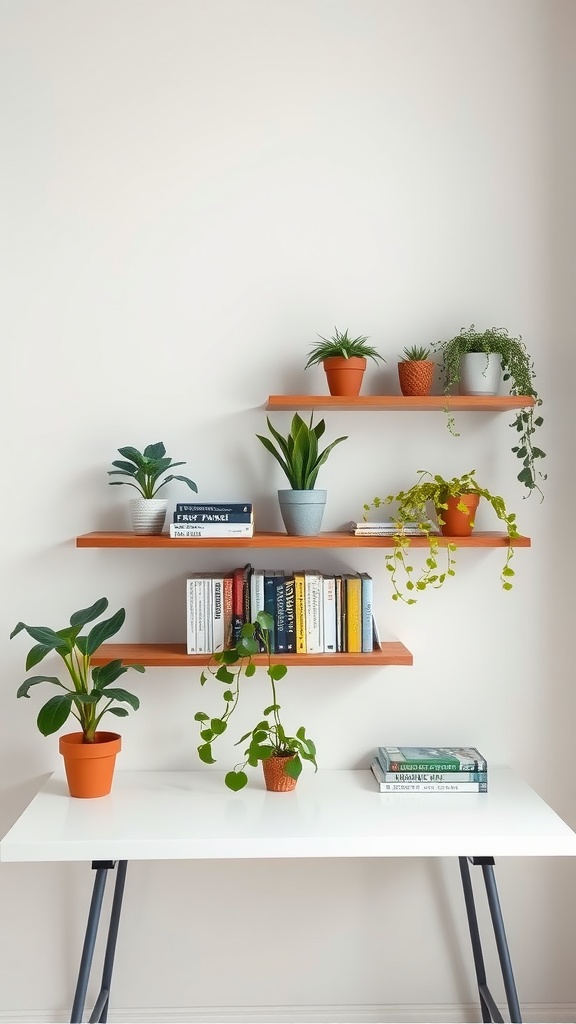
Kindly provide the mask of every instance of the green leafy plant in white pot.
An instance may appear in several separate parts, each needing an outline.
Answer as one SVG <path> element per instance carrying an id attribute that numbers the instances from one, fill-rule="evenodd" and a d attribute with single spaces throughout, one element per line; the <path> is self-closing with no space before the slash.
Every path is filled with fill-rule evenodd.
<path id="1" fill-rule="evenodd" d="M 315 536 L 320 532 L 326 500 L 326 490 L 315 487 L 319 471 L 336 445 L 345 440 L 347 436 L 339 437 L 320 452 L 318 443 L 326 428 L 324 418 L 314 425 L 312 413 L 309 424 L 305 422 L 299 414 L 295 412 L 289 432 L 285 437 L 276 429 L 267 416 L 268 428 L 276 444 L 267 436 L 256 435 L 266 449 L 279 463 L 290 484 L 290 489 L 278 489 L 278 496 L 281 514 L 287 533 L 298 536 Z"/>
<path id="2" fill-rule="evenodd" d="M 166 456 L 166 450 L 162 441 L 149 445 L 141 452 L 130 445 L 117 450 L 124 460 L 116 460 L 111 463 L 115 468 L 108 471 L 108 475 L 125 477 L 129 479 L 108 481 L 110 485 L 125 485 L 134 487 L 142 497 L 130 499 L 130 510 L 133 532 L 137 534 L 161 534 L 164 526 L 168 504 L 167 499 L 155 497 L 159 491 L 171 481 L 176 480 L 185 483 L 192 491 L 197 492 L 197 485 L 188 477 L 167 472 L 178 466 L 185 465 L 185 462 L 173 462 L 171 458 Z"/>

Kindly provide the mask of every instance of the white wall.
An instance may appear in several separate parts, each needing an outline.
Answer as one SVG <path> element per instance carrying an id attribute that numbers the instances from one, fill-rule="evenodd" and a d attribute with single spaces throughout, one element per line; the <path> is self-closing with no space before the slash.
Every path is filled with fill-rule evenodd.
<path id="1" fill-rule="evenodd" d="M 0 831 L 10 827 L 43 774 L 60 767 L 56 740 L 41 738 L 34 725 L 39 700 L 15 701 L 26 645 L 6 637 L 19 619 L 62 627 L 72 611 L 104 595 L 128 612 L 121 640 L 183 640 L 182 584 L 189 569 L 237 565 L 228 554 L 75 550 L 74 536 L 93 529 L 127 528 L 128 489 L 108 489 L 107 471 L 119 445 L 164 440 L 172 458 L 185 459 L 203 500 L 253 497 L 260 528 L 280 528 L 274 490 L 284 481 L 254 436 L 265 428 L 263 405 L 269 393 L 324 391 L 321 370 L 302 371 L 311 344 L 335 325 L 368 335 L 388 358 L 384 369 L 369 368 L 365 391 L 397 390 L 395 360 L 404 345 L 450 337 L 464 325 L 503 326 L 522 334 L 535 360 L 545 419 L 541 445 L 549 454 L 545 502 L 522 497 L 507 416 L 460 416 L 460 439 L 450 437 L 442 415 L 331 414 L 327 435 L 349 434 L 324 468 L 321 484 L 328 487 L 327 530 L 359 515 L 365 501 L 403 486 L 421 465 L 449 475 L 473 468 L 508 501 L 534 546 L 515 555 L 516 587 L 509 595 L 499 591 L 499 552 L 461 552 L 456 580 L 411 608 L 393 604 L 381 557 L 343 552 L 295 553 L 294 561 L 368 570 L 375 578 L 381 632 L 402 639 L 414 653 L 414 668 L 293 670 L 285 696 L 286 713 L 303 720 L 317 741 L 322 768 L 364 767 L 378 742 L 475 743 L 492 761 L 517 768 L 576 827 L 571 750 L 574 714 L 571 662 L 573 548 L 569 532 L 574 493 L 571 450 L 573 382 L 560 357 L 573 368 L 574 170 L 571 44 L 575 6 L 561 0 L 403 0 L 99 0 L 5 0 L 0 8 L 3 347 L 2 710 Z M 285 863 L 134 865 L 130 871 L 114 991 L 116 1020 L 461 1020 L 477 1014 L 456 864 Z M 8 1020 L 63 1020 L 71 1000 L 89 881 L 85 867 L 0 865 L 0 1018 Z M 568 1021 L 575 1013 L 576 867 L 570 863 L 509 861 L 496 866 L 525 1019 Z M 124 725 L 123 768 L 198 768 L 193 713 L 202 704 L 196 672 L 151 670 L 136 680 L 143 708 Z M 273 552 L 254 552 L 254 565 L 279 560 Z M 279 946 L 286 972 L 279 976 L 274 959 Z M 398 940 L 379 945 L 385 929 Z"/>

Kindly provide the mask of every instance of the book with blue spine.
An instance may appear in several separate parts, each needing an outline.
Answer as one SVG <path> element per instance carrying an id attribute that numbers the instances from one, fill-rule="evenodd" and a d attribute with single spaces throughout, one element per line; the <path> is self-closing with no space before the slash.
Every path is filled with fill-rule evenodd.
<path id="1" fill-rule="evenodd" d="M 286 599 L 285 578 L 284 570 L 274 570 L 275 596 L 275 653 L 286 653 L 287 649 Z"/>
<path id="2" fill-rule="evenodd" d="M 379 760 L 386 771 L 419 772 L 432 771 L 453 772 L 457 771 L 478 772 L 484 772 L 488 770 L 487 761 L 476 747 L 406 747 L 379 746 L 377 752 Z"/>
<path id="3" fill-rule="evenodd" d="M 250 512 L 240 512 L 236 513 L 222 512 L 217 513 L 213 512 L 181 512 L 175 511 L 173 515 L 173 523 L 201 524 L 236 523 L 249 523 L 253 521 L 253 514 Z"/>
<path id="4" fill-rule="evenodd" d="M 286 625 L 286 653 L 294 653 L 296 649 L 296 625 L 295 602 L 295 583 L 293 573 L 285 574 L 285 603 Z"/>
<path id="5" fill-rule="evenodd" d="M 264 611 L 271 616 L 274 622 L 274 627 L 268 631 L 268 641 L 270 653 L 275 653 L 276 649 L 276 587 L 275 570 L 268 569 L 264 571 Z"/>
<path id="6" fill-rule="evenodd" d="M 366 572 L 359 572 L 361 583 L 361 648 L 363 653 L 370 653 L 373 649 L 373 632 L 372 619 L 373 597 L 373 578 Z"/>

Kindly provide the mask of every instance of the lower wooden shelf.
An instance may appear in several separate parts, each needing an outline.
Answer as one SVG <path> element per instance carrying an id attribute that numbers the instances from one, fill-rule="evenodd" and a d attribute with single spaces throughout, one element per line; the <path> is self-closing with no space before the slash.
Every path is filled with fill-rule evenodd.
<path id="1" fill-rule="evenodd" d="M 175 550 L 181 548 L 294 548 L 394 548 L 394 538 L 389 536 L 357 537 L 349 531 L 324 532 L 314 536 L 290 536 L 285 533 L 257 531 L 253 537 L 193 538 L 172 538 L 166 533 L 158 535 L 139 535 L 128 532 L 109 531 L 89 533 L 76 537 L 76 546 L 83 548 L 162 548 Z M 440 547 L 454 542 L 458 547 L 493 548 L 509 546 L 510 540 L 507 533 L 494 531 L 475 531 L 470 537 L 452 537 L 436 536 Z M 428 547 L 429 541 L 425 536 L 410 537 L 410 544 L 412 548 Z M 522 536 L 514 540 L 514 548 L 530 547 L 530 537 Z"/>
<path id="2" fill-rule="evenodd" d="M 207 655 L 187 655 L 185 644 L 171 643 L 146 644 L 140 643 L 129 644 L 108 643 L 102 645 L 92 657 L 92 664 L 101 665 L 111 660 L 121 659 L 125 664 L 141 664 L 148 667 L 196 667 L 200 668 L 207 663 Z M 412 653 L 399 641 L 384 642 L 376 649 L 369 653 L 303 654 L 272 655 L 272 663 L 281 663 L 289 666 L 323 667 L 342 666 L 361 666 L 366 667 L 396 665 L 401 666 L 410 666 L 414 663 Z M 266 655 L 256 655 L 253 660 L 257 664 L 267 664 Z"/>

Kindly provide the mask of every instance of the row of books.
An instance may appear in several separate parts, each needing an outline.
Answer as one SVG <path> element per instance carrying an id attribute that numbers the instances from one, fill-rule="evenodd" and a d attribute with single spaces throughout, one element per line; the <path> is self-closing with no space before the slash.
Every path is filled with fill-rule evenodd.
<path id="1" fill-rule="evenodd" d="M 370 653 L 379 642 L 372 611 L 373 592 L 372 577 L 366 573 L 328 574 L 315 569 L 288 571 L 281 569 L 256 569 L 250 563 L 226 572 L 199 572 L 191 574 L 186 582 L 187 634 L 187 650 L 189 654 L 207 654 L 219 649 L 228 649 L 238 641 L 243 623 L 254 620 L 259 611 L 269 612 L 274 621 L 274 628 L 268 636 L 271 653 L 290 654 L 335 653 L 339 652 Z"/>
<path id="2" fill-rule="evenodd" d="M 383 746 L 378 748 L 370 766 L 381 793 L 485 793 L 488 789 L 488 768 L 486 760 L 475 747 L 393 747 Z"/>
<path id="3" fill-rule="evenodd" d="M 252 502 L 242 503 L 177 503 L 170 526 L 170 538 L 218 537 L 252 537 L 254 532 L 254 516 Z"/>

